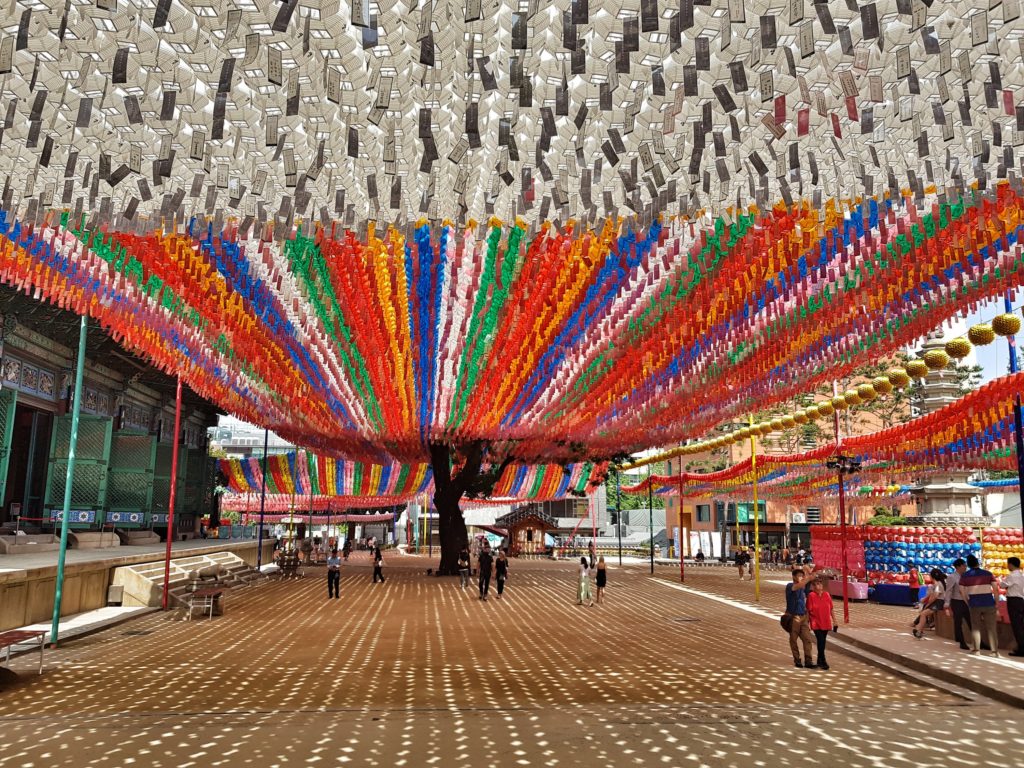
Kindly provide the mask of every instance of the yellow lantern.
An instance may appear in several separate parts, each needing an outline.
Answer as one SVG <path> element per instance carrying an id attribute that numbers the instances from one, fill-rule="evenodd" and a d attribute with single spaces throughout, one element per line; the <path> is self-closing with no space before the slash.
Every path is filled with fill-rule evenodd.
<path id="1" fill-rule="evenodd" d="M 972 348 L 970 342 L 963 337 L 950 340 L 946 343 L 944 348 L 947 355 L 951 358 L 957 360 L 961 360 L 965 358 L 969 355 Z"/>
<path id="2" fill-rule="evenodd" d="M 887 377 L 894 388 L 899 389 L 907 387 L 910 383 L 911 379 L 907 371 L 903 368 L 892 368 L 887 373 Z"/>
<path id="3" fill-rule="evenodd" d="M 999 315 L 993 319 L 991 326 L 994 332 L 1001 336 L 1009 336 L 1017 334 L 1021 328 L 1021 320 L 1019 316 L 1009 313 L 1005 313 Z"/>
<path id="4" fill-rule="evenodd" d="M 781 419 L 782 427 L 785 429 L 790 429 L 796 426 L 796 420 L 794 415 L 790 415 L 786 414 Z"/>
<path id="5" fill-rule="evenodd" d="M 893 391 L 893 385 L 886 376 L 879 376 L 872 379 L 871 384 L 875 391 L 879 395 L 886 395 Z"/>
<path id="6" fill-rule="evenodd" d="M 983 346 L 992 343 L 995 338 L 995 332 L 991 325 L 983 323 L 972 326 L 968 332 L 968 338 L 973 345 Z"/>
<path id="7" fill-rule="evenodd" d="M 843 397 L 847 404 L 847 405 L 852 406 L 859 404 L 862 400 L 856 389 L 852 389 L 852 388 L 843 393 Z"/>
<path id="8" fill-rule="evenodd" d="M 795 425 L 803 425 L 809 423 L 809 418 L 804 410 L 801 410 L 794 413 L 791 418 L 793 419 Z"/>
<path id="9" fill-rule="evenodd" d="M 784 427 L 783 422 L 781 418 L 775 418 L 770 421 L 771 431 L 781 431 Z"/>
<path id="10" fill-rule="evenodd" d="M 923 361 L 928 368 L 935 371 L 942 370 L 948 366 L 950 362 L 950 358 L 945 351 L 936 349 L 927 351 L 923 357 Z"/>
<path id="11" fill-rule="evenodd" d="M 816 409 L 820 416 L 824 418 L 830 417 L 834 414 L 836 409 L 831 400 L 828 400 L 821 402 L 812 407 Z"/>
<path id="12" fill-rule="evenodd" d="M 929 371 L 928 365 L 922 360 L 916 359 L 908 362 L 905 366 L 906 374 L 913 379 L 922 379 L 928 375 Z"/>
<path id="13" fill-rule="evenodd" d="M 805 408 L 803 412 L 808 421 L 814 421 L 823 416 L 818 405 L 812 405 Z"/>
<path id="14" fill-rule="evenodd" d="M 844 397 L 840 395 L 832 398 L 830 402 L 833 409 L 837 411 L 845 410 L 848 406 L 848 404 Z"/>
<path id="15" fill-rule="evenodd" d="M 863 402 L 869 402 L 877 397 L 877 393 L 872 384 L 868 383 L 859 384 L 856 389 L 858 395 Z"/>

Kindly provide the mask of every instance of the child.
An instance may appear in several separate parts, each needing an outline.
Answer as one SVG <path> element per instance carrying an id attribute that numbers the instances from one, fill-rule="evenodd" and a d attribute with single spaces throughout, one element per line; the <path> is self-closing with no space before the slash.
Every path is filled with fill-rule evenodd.
<path id="1" fill-rule="evenodd" d="M 812 593 L 808 594 L 806 604 L 810 627 L 816 639 L 817 647 L 817 661 L 815 666 L 820 670 L 829 670 L 825 653 L 828 631 L 837 631 L 837 624 L 831 595 L 824 591 L 824 584 L 819 578 L 813 581 Z"/>
<path id="2" fill-rule="evenodd" d="M 919 597 L 921 582 L 920 574 L 915 564 L 912 562 L 908 563 L 909 568 L 908 583 L 911 593 L 911 597 L 914 609 L 918 609 L 921 607 Z"/>

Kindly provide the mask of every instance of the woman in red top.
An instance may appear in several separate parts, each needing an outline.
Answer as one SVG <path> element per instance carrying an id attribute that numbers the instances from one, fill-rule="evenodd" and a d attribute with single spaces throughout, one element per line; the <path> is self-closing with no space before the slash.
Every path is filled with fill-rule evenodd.
<path id="1" fill-rule="evenodd" d="M 819 669 L 828 670 L 825 652 L 828 632 L 837 627 L 831 595 L 824 591 L 824 583 L 819 579 L 813 582 L 813 590 L 807 597 L 806 604 L 810 627 L 815 636 L 817 645 L 817 662 L 815 666 Z"/>

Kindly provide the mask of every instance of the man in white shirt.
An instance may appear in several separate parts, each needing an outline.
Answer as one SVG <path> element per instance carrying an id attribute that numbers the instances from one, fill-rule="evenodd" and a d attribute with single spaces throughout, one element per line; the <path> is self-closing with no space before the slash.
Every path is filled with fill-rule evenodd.
<path id="1" fill-rule="evenodd" d="M 1010 622 L 1017 646 L 1015 651 L 1010 653 L 1011 656 L 1024 657 L 1024 573 L 1021 569 L 1020 559 L 1016 557 L 1010 557 L 1007 561 L 1009 572 L 1007 577 L 1001 581 L 1001 586 L 1006 589 L 1007 605 Z"/>
<path id="2" fill-rule="evenodd" d="M 961 650 L 969 650 L 964 631 L 965 624 L 968 634 L 971 630 L 971 620 L 967 604 L 960 595 L 959 584 L 960 577 L 967 569 L 965 560 L 958 558 L 953 563 L 954 573 L 948 577 L 944 594 L 944 607 L 946 615 L 952 617 L 954 626 L 954 636 Z"/>

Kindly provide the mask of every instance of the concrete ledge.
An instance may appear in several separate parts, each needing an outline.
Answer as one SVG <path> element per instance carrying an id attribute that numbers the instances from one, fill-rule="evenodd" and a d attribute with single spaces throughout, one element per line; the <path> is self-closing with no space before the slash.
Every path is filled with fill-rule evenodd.
<path id="1" fill-rule="evenodd" d="M 0 537 L 0 554 L 9 555 L 32 554 L 59 550 L 59 542 L 51 534 L 24 534 L 16 536 L 4 535 Z"/>
<path id="2" fill-rule="evenodd" d="M 946 683 L 1016 707 L 1024 708 L 1024 665 L 1007 659 L 975 655 L 959 650 L 958 646 L 930 637 L 918 641 L 907 633 L 909 641 L 903 638 L 875 637 L 890 634 L 881 630 L 846 629 L 841 632 L 842 642 L 913 671 Z"/>
<path id="3" fill-rule="evenodd" d="M 86 549 L 114 548 L 121 546 L 121 541 L 114 531 L 90 532 L 75 532 L 73 531 L 68 534 L 70 547 L 81 550 Z"/>

